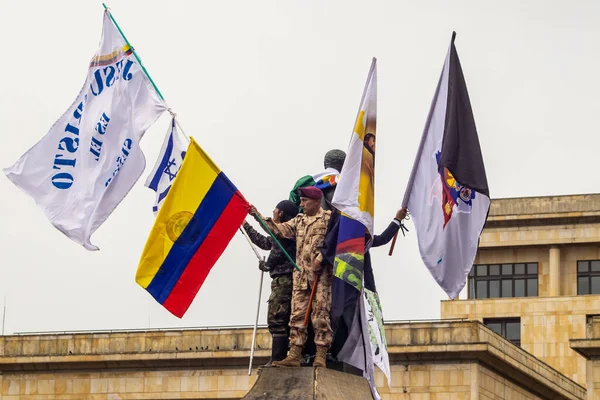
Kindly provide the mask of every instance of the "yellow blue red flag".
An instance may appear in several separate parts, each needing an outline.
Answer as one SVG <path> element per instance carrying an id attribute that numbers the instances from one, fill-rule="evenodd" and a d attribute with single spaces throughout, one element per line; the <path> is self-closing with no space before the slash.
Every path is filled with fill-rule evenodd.
<path id="1" fill-rule="evenodd" d="M 242 223 L 251 207 L 235 186 L 192 138 L 182 165 L 158 214 L 143 251 L 136 275 L 136 282 L 145 289 L 170 312 L 180 318 L 184 315 L 212 268 Z"/>

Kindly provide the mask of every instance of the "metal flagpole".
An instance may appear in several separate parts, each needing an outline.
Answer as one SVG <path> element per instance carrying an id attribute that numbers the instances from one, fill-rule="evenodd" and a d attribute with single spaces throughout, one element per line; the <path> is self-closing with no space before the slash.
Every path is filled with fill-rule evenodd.
<path id="1" fill-rule="evenodd" d="M 244 236 L 248 242 L 250 246 L 254 252 L 256 256 L 259 261 L 263 261 L 263 259 L 252 242 L 243 226 L 242 225 L 239 229 Z"/>
<path id="2" fill-rule="evenodd" d="M 171 110 L 159 89 L 147 71 L 135 49 L 128 40 L 113 16 L 111 11 L 109 7 L 105 3 L 101 3 L 108 14 L 111 20 L 117 29 L 124 40 L 131 50 L 134 56 L 138 62 L 142 70 L 150 82 L 160 98 L 163 102 L 167 109 L 175 119 L 176 124 L 179 128 L 180 131 L 189 142 L 190 140 L 188 136 L 183 129 L 175 117 L 177 115 Z"/>
<path id="3" fill-rule="evenodd" d="M 264 277 L 264 271 L 261 271 L 259 289 L 257 310 L 254 328 L 253 331 L 251 350 L 248 373 L 249 377 L 251 375 L 253 358 L 254 356 L 255 345 L 257 332 L 257 328 L 260 310 L 261 299 L 262 295 L 262 289 Z M 265 261 L 264 257 L 261 257 L 256 248 L 251 241 L 246 231 L 243 227 L 240 227 L 240 230 L 248 242 L 250 246 L 253 250 L 259 261 Z"/>
<path id="4" fill-rule="evenodd" d="M 5 326 L 6 308 L 6 296 L 4 296 L 4 304 L 3 311 L 2 328 L 2 336 L 4 336 L 5 330 Z"/>
<path id="5" fill-rule="evenodd" d="M 120 27 L 117 23 L 112 14 L 109 8 L 105 3 L 101 3 L 107 13 L 124 40 L 131 50 L 134 56 L 138 62 L 143 71 L 153 86 L 159 96 L 161 100 L 165 101 L 164 97 L 148 73 L 136 51 L 127 39 Z"/>
<path id="6" fill-rule="evenodd" d="M 297 271 L 301 271 L 300 269 L 295 262 L 283 247 L 279 241 L 268 227 L 261 217 L 257 214 L 253 216 L 256 218 L 255 219 L 259 222 L 264 230 L 270 235 L 273 240 L 282 251 L 287 258 Z"/>
<path id="7" fill-rule="evenodd" d="M 260 279 L 259 292 L 257 310 L 254 328 L 253 331 L 251 350 L 249 365 L 248 373 L 249 377 L 251 375 L 253 358 L 254 356 L 255 347 L 258 321 L 259 318 L 261 299 L 263 282 L 264 278 L 264 271 L 261 271 Z"/>

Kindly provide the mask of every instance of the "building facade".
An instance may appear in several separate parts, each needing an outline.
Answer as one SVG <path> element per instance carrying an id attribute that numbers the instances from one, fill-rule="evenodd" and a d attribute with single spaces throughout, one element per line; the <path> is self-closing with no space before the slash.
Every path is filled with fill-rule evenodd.
<path id="1" fill-rule="evenodd" d="M 109 332 L 20 335 L 2 337 L 0 341 L 0 400 L 69 400 L 196 399 L 241 399 L 257 379 L 257 368 L 248 376 L 248 366 L 253 329 L 193 329 L 188 330 Z M 380 371 L 376 377 L 378 389 L 384 400 L 465 400 L 469 399 L 550 400 L 585 400 L 586 389 L 476 321 L 439 321 L 426 323 L 399 323 L 386 325 L 391 367 L 391 381 L 389 386 Z M 265 362 L 269 352 L 270 337 L 267 329 L 260 329 L 257 339 L 256 365 Z"/>
<path id="2" fill-rule="evenodd" d="M 480 241 L 480 248 L 473 268 L 468 279 L 467 299 L 441 302 L 441 318 L 462 318 L 480 321 L 495 331 L 580 384 L 585 386 L 587 381 L 586 360 L 570 347 L 570 340 L 588 338 L 592 318 L 600 313 L 600 194 L 579 195 L 493 200 L 487 222 Z"/>
<path id="3" fill-rule="evenodd" d="M 386 324 L 386 331 L 391 367 L 390 383 L 379 370 L 375 378 L 383 400 L 465 400 L 469 399 L 508 400 L 587 400 L 600 398 L 600 194 L 493 200 L 475 264 L 468 278 L 466 298 L 441 302 L 441 321 Z M 253 330 L 246 328 L 32 334 L 0 337 L 0 400 L 44 400 L 217 399 L 241 399 L 257 379 L 257 368 L 247 374 Z M 265 328 L 258 331 L 254 366 L 264 363 L 270 353 L 270 336 Z"/>

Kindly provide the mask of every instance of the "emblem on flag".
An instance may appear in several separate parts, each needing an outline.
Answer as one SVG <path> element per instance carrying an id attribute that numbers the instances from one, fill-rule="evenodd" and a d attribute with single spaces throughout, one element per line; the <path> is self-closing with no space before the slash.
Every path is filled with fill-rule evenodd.
<path id="1" fill-rule="evenodd" d="M 153 190 L 157 193 L 153 211 L 156 216 L 171 187 L 172 183 L 181 167 L 186 153 L 185 146 L 182 142 L 178 134 L 175 117 L 173 117 L 168 131 L 163 142 L 162 148 L 153 170 L 146 181 L 145 186 Z"/>
<path id="2" fill-rule="evenodd" d="M 172 314 L 180 318 L 184 315 L 213 267 L 248 214 L 250 205 L 235 186 L 192 138 L 183 164 L 155 221 L 142 254 L 136 275 L 136 282 L 147 291 Z"/>
<path id="3" fill-rule="evenodd" d="M 432 201 L 437 198 L 441 205 L 444 217 L 444 229 L 452 217 L 453 211 L 455 210 L 460 213 L 470 213 L 473 206 L 473 201 L 476 196 L 476 192 L 460 184 L 454 177 L 447 167 L 440 168 L 439 164 L 441 152 L 437 151 L 435 154 L 436 162 L 438 169 L 439 178 L 441 181 L 441 187 L 436 179 L 432 186 Z"/>
<path id="4" fill-rule="evenodd" d="M 410 210 L 417 235 L 422 260 L 435 280 L 451 299 L 455 299 L 463 288 L 476 256 L 480 234 L 484 226 L 490 206 L 489 191 L 482 154 L 465 80 L 456 49 L 453 35 L 430 110 L 403 203 Z"/>

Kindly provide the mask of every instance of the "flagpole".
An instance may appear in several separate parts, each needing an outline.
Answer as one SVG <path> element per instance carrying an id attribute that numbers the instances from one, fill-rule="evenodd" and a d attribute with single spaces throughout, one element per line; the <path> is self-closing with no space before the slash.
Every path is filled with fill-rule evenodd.
<path id="1" fill-rule="evenodd" d="M 283 247 L 279 241 L 268 227 L 266 224 L 258 214 L 253 215 L 261 225 L 263 229 L 267 232 L 278 246 L 283 252 L 287 258 L 292 264 L 297 271 L 301 271 L 299 267 L 297 266 L 295 262 Z"/>
<path id="2" fill-rule="evenodd" d="M 249 244 L 256 256 L 259 261 L 262 261 L 263 259 L 252 242 L 246 230 L 245 230 L 242 225 L 239 229 L 248 242 Z"/>
<path id="3" fill-rule="evenodd" d="M 398 234 L 398 230 L 394 235 L 392 241 L 388 255 L 388 256 L 392 256 L 393 254 L 394 248 L 395 250 L 395 245 L 397 240 Z"/>
<path id="4" fill-rule="evenodd" d="M 2 336 L 4 336 L 5 330 L 5 326 L 6 308 L 6 296 L 4 296 L 4 305 L 3 310 L 2 327 Z"/>
<path id="5" fill-rule="evenodd" d="M 113 16 L 111 12 L 109 7 L 103 2 L 102 5 L 122 37 L 131 50 L 134 56 L 138 62 L 143 71 L 149 80 L 152 84 L 155 90 L 159 96 L 161 100 L 165 101 L 164 97 L 147 71 L 133 46 L 130 43 L 123 32 Z"/>
<path id="6" fill-rule="evenodd" d="M 260 310 L 260 306 L 262 294 L 262 289 L 264 277 L 264 271 L 261 271 L 258 300 L 257 310 L 255 322 L 252 339 L 251 352 L 249 364 L 248 375 L 251 375 L 254 353 L 256 338 L 258 322 Z M 242 226 L 239 229 L 247 240 L 250 246 L 259 260 L 260 261 L 264 261 L 264 256 L 262 259 L 256 248 L 251 241 L 251 240 L 246 231 Z"/>
<path id="7" fill-rule="evenodd" d="M 255 345 L 256 341 L 257 329 L 259 317 L 262 292 L 264 276 L 264 271 L 261 271 L 260 278 L 259 291 L 257 309 L 255 322 L 253 332 L 251 350 L 250 359 L 249 363 L 248 376 L 251 376 L 253 357 L 254 357 Z"/>

